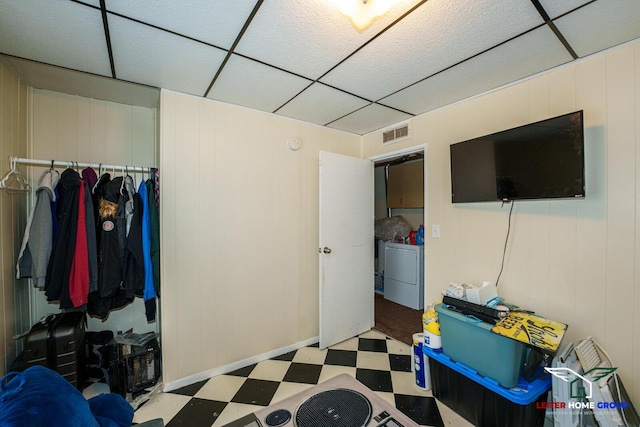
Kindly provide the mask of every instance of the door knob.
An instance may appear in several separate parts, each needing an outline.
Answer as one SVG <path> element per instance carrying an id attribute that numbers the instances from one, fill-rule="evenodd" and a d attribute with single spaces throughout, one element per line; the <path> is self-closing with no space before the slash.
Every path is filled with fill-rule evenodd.
<path id="1" fill-rule="evenodd" d="M 322 253 L 329 254 L 331 253 L 331 249 L 327 247 L 324 247 L 322 251 L 324 252 Z"/>

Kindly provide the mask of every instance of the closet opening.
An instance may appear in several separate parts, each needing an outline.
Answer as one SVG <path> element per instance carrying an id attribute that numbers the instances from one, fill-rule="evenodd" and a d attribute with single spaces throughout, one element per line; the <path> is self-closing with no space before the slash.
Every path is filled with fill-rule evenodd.
<path id="1" fill-rule="evenodd" d="M 79 390 L 89 396 L 110 392 L 121 394 L 134 408 L 146 401 L 153 391 L 161 389 L 161 358 L 159 318 L 160 268 L 159 201 L 159 170 L 153 167 L 133 166 L 119 166 L 11 157 L 12 177 L 18 175 L 16 164 L 30 165 L 28 177 L 24 177 L 23 193 L 33 199 L 27 210 L 29 214 L 15 268 L 16 278 L 25 284 L 29 306 L 19 308 L 24 311 L 16 338 L 21 338 L 18 357 L 11 362 L 11 371 L 22 371 L 36 365 L 44 366 L 57 372 Z M 15 184 L 3 187 L 6 191 L 18 191 Z"/>
<path id="2" fill-rule="evenodd" d="M 407 344 L 412 346 L 412 335 L 422 330 L 422 315 L 425 307 L 426 263 L 426 255 L 423 232 L 426 221 L 425 199 L 426 177 L 425 146 L 374 157 L 375 233 L 374 313 L 375 323 L 374 329 Z"/>

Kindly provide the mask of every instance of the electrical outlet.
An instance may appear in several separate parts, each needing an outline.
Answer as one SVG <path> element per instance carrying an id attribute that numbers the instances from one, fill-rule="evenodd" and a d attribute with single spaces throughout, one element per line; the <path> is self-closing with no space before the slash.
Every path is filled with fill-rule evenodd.
<path id="1" fill-rule="evenodd" d="M 439 238 L 440 236 L 440 225 L 438 224 L 432 224 L 432 228 L 431 226 L 432 232 L 432 237 L 435 238 Z"/>

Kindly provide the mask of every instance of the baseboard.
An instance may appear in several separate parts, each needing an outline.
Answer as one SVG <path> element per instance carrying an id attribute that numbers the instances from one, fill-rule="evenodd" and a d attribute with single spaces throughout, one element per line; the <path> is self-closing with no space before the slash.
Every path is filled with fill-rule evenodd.
<path id="1" fill-rule="evenodd" d="M 307 340 L 298 342 L 294 344 L 267 352 L 254 356 L 226 365 L 186 377 L 164 384 L 163 391 L 168 392 L 220 375 L 228 373 L 262 361 L 270 359 L 287 353 L 319 342 L 319 337 L 317 336 Z"/>

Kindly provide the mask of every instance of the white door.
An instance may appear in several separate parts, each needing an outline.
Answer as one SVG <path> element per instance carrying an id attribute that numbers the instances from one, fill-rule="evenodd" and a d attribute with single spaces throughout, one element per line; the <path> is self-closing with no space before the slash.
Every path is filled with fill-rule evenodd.
<path id="1" fill-rule="evenodd" d="M 374 323 L 374 166 L 371 160 L 320 151 L 319 184 L 319 277 L 320 348 L 325 348 L 371 329 Z"/>

